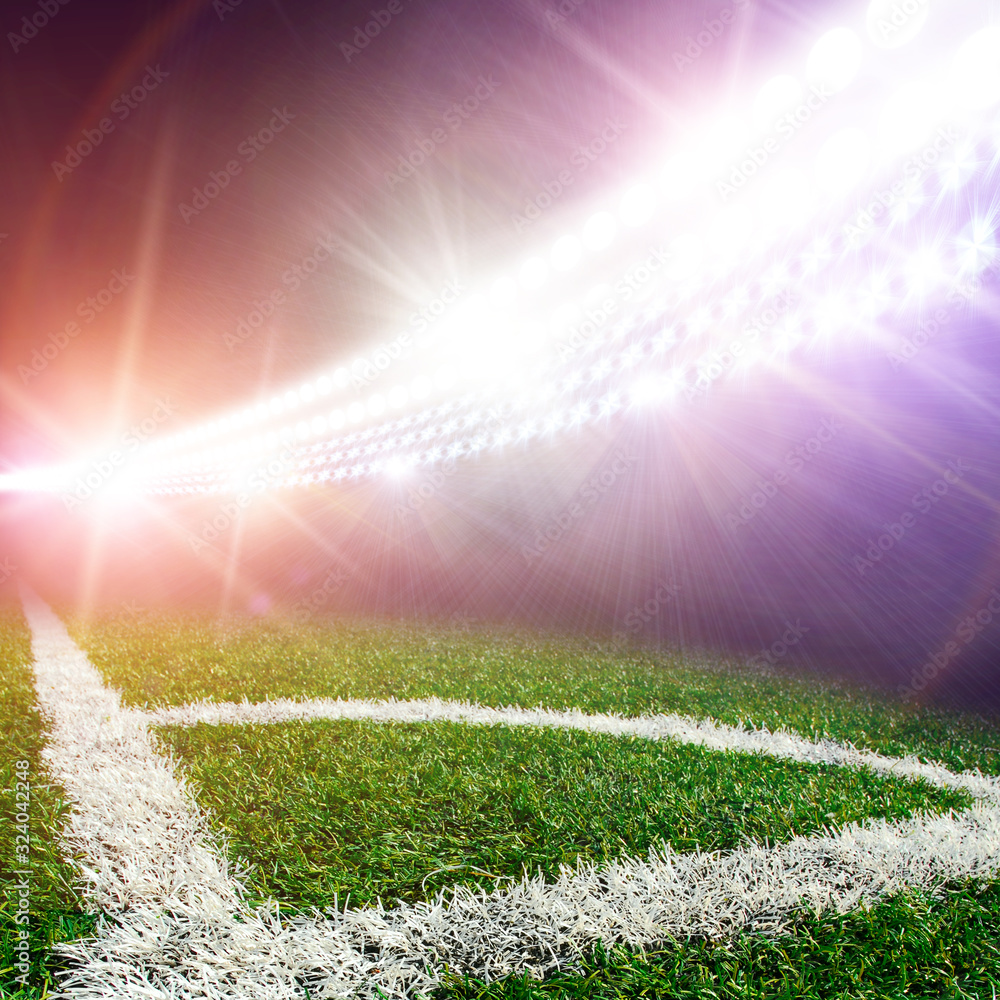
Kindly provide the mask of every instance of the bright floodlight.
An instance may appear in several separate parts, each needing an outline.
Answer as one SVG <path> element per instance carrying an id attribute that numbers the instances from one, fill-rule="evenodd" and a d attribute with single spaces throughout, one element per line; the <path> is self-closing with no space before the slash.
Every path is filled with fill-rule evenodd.
<path id="1" fill-rule="evenodd" d="M 456 374 L 453 368 L 446 366 L 437 370 L 434 375 L 434 386 L 438 389 L 446 391 L 450 389 L 454 386 L 456 379 Z"/>
<path id="2" fill-rule="evenodd" d="M 585 225 L 583 235 L 584 242 L 588 249 L 595 251 L 603 249 L 611 243 L 616 231 L 616 221 L 610 212 L 600 212 L 591 217 Z"/>
<path id="3" fill-rule="evenodd" d="M 1000 101 L 1000 26 L 992 26 L 977 32 L 962 45 L 955 56 L 953 74 L 954 100 L 961 106 L 979 110 L 985 109 Z"/>
<path id="4" fill-rule="evenodd" d="M 669 246 L 670 258 L 667 265 L 668 271 L 668 276 L 676 280 L 683 280 L 690 277 L 696 273 L 701 264 L 705 250 L 702 240 L 694 234 L 686 234 L 676 238 Z"/>
<path id="5" fill-rule="evenodd" d="M 947 278 L 947 274 L 939 253 L 929 247 L 916 251 L 902 269 L 909 288 L 917 297 L 923 297 L 943 285 Z"/>
<path id="6" fill-rule="evenodd" d="M 810 216 L 816 205 L 814 187 L 803 170 L 793 166 L 774 168 L 759 187 L 758 204 L 761 224 L 767 228 L 788 229 L 801 224 Z"/>
<path id="7" fill-rule="evenodd" d="M 925 83 L 911 83 L 897 90 L 884 105 L 880 121 L 879 135 L 884 151 L 890 155 L 895 155 L 910 151 L 928 139 L 943 115 L 944 103 L 938 88 Z"/>
<path id="8" fill-rule="evenodd" d="M 871 156 L 871 142 L 866 132 L 859 128 L 844 128 L 833 135 L 824 143 L 819 152 L 816 170 L 817 183 L 824 192 L 839 196 L 847 193 L 865 176 Z"/>
<path id="9" fill-rule="evenodd" d="M 929 0 L 871 0 L 867 15 L 867 27 L 870 39 L 878 46 L 885 49 L 897 48 L 906 44 L 918 35 L 926 22 L 930 5 Z"/>
<path id="10" fill-rule="evenodd" d="M 706 223 L 706 239 L 713 256 L 726 260 L 732 257 L 738 257 L 750 241 L 754 233 L 755 223 L 754 215 L 749 205 L 742 202 L 734 202 L 718 212 Z"/>
<path id="11" fill-rule="evenodd" d="M 762 130 L 770 129 L 783 115 L 801 102 L 804 96 L 804 89 L 799 81 L 788 75 L 779 75 L 766 82 L 758 92 L 753 105 L 753 117 L 756 124 Z"/>
<path id="12" fill-rule="evenodd" d="M 822 36 L 811 51 L 807 61 L 807 76 L 810 83 L 825 87 L 828 91 L 836 93 L 844 89 L 856 78 L 862 63 L 862 43 L 855 32 L 846 28 L 837 28 Z"/>
<path id="13" fill-rule="evenodd" d="M 623 224 L 630 226 L 640 226 L 650 219 L 656 207 L 656 201 L 655 192 L 648 184 L 640 183 L 628 190 L 622 198 L 619 210 L 619 217 Z"/>
<path id="14" fill-rule="evenodd" d="M 489 296 L 493 305 L 498 306 L 503 306 L 509 304 L 515 297 L 518 291 L 516 282 L 510 277 L 505 276 L 495 280 L 491 286 Z"/>
<path id="15" fill-rule="evenodd" d="M 534 289 L 540 287 L 544 282 L 548 273 L 548 265 L 542 257 L 533 257 L 524 262 L 519 271 L 519 283 L 526 289 Z"/>
<path id="16" fill-rule="evenodd" d="M 669 383 L 661 376 L 646 375 L 641 377 L 634 382 L 630 389 L 630 397 L 633 404 L 639 406 L 647 406 L 652 405 L 663 400 L 669 391 Z"/>
<path id="17" fill-rule="evenodd" d="M 668 199 L 674 201 L 685 198 L 705 176 L 705 168 L 693 154 L 686 152 L 680 152 L 671 157 L 666 163 L 660 175 L 661 190 Z"/>
<path id="18" fill-rule="evenodd" d="M 550 260 L 554 268 L 559 271 L 568 271 L 579 261 L 582 254 L 582 244 L 576 236 L 568 235 L 557 240 L 550 251 Z"/>
<path id="19" fill-rule="evenodd" d="M 998 253 L 996 233 L 993 225 L 986 220 L 978 219 L 970 223 L 956 241 L 956 248 L 960 267 L 964 275 L 977 275 L 996 263 Z"/>

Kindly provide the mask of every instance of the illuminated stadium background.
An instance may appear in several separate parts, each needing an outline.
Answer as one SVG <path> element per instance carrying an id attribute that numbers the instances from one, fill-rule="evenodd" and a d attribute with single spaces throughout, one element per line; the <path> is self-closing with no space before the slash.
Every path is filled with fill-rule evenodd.
<path id="1" fill-rule="evenodd" d="M 260 614 L 347 614 L 433 617 L 460 627 L 513 620 L 618 639 L 718 649 L 786 669 L 831 669 L 901 689 L 918 681 L 923 697 L 981 705 L 996 695 L 1000 572 L 998 525 L 997 171 L 1000 166 L 1000 31 L 995 3 L 706 3 L 542 2 L 352 5 L 258 0 L 90 5 L 51 2 L 5 8 L 2 241 L 3 574 L 83 607 L 189 605 Z"/>

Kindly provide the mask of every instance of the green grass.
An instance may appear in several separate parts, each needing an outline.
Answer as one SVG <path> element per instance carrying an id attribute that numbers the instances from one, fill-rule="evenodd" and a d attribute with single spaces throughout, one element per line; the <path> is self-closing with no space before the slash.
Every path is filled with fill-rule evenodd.
<path id="1" fill-rule="evenodd" d="M 434 874 L 434 867 L 470 862 L 496 876 L 518 876 L 523 866 L 551 875 L 560 862 L 638 853 L 664 837 L 679 849 L 732 847 L 749 837 L 781 839 L 869 815 L 902 816 L 916 810 L 963 806 L 963 797 L 874 775 L 677 745 L 562 731 L 337 721 L 246 727 L 169 728 L 161 731 L 240 854 L 257 864 L 257 888 L 296 905 L 323 904 L 336 892 L 356 903 L 378 896 L 414 899 L 464 879 L 460 869 Z M 794 730 L 812 739 L 827 736 L 894 755 L 913 753 L 954 768 L 1000 773 L 1000 738 L 996 722 L 900 704 L 879 692 L 748 672 L 731 663 L 633 650 L 619 652 L 587 639 L 377 623 L 294 625 L 277 620 L 230 620 L 220 627 L 206 616 L 109 616 L 69 626 L 108 681 L 123 691 L 127 705 L 176 705 L 199 699 L 259 701 L 269 697 L 440 697 L 488 704 L 641 714 L 665 711 Z M 953 885 L 937 896 L 908 892 L 845 916 L 804 917 L 790 937 L 745 935 L 725 944 L 691 940 L 667 943 L 644 955 L 618 949 L 586 955 L 579 968 L 539 983 L 512 977 L 494 984 L 455 980 L 436 992 L 438 1000 L 677 998 L 681 1000 L 898 1000 L 902 998 L 991 998 L 1000 985 L 1000 883 Z M 34 784 L 36 944 L 32 997 L 40 997 L 54 966 L 43 945 L 90 928 L 66 882 L 71 868 L 57 857 L 55 834 L 65 807 L 41 768 L 42 724 L 35 711 L 23 621 L 10 612 L 0 619 L 3 654 L 0 724 L 0 768 L 28 758 Z M 0 831 L 0 866 L 12 856 L 6 827 Z M 0 964 L 10 964 L 10 941 L 0 935 Z"/>
<path id="2" fill-rule="evenodd" d="M 233 620 L 220 627 L 207 617 L 143 615 L 132 619 L 116 616 L 70 623 L 70 631 L 108 681 L 120 689 L 127 705 L 172 706 L 202 699 L 260 701 L 274 697 L 415 698 L 435 696 L 484 704 L 610 712 L 631 716 L 657 712 L 675 712 L 734 724 L 745 721 L 772 729 L 786 727 L 813 739 L 825 736 L 895 756 L 913 753 L 957 770 L 976 768 L 1000 775 L 1000 735 L 997 722 L 903 704 L 881 692 L 843 685 L 831 686 L 786 676 L 766 677 L 717 660 L 635 650 L 617 652 L 582 638 L 544 637 L 507 631 L 465 632 L 446 628 L 383 623 L 294 625 L 280 620 Z"/>
<path id="3" fill-rule="evenodd" d="M 19 611 L 9 603 L 0 604 L 0 816 L 0 995 L 23 998 L 40 997 L 51 986 L 58 964 L 52 960 L 49 949 L 53 943 L 88 933 L 93 928 L 94 918 L 81 912 L 79 899 L 73 888 L 75 878 L 72 866 L 59 855 L 58 834 L 68 810 L 62 790 L 51 783 L 40 756 L 44 740 L 44 724 L 35 704 L 28 629 Z M 14 872 L 21 870 L 15 850 L 16 785 L 20 778 L 14 762 L 27 760 L 30 791 L 29 819 L 30 855 L 29 879 L 30 987 L 23 991 L 13 977 L 17 975 L 15 945 L 21 925 L 14 922 L 18 899 L 15 887 L 23 878 Z"/>
<path id="4" fill-rule="evenodd" d="M 561 864 L 642 855 L 668 841 L 677 851 L 733 849 L 750 839 L 777 843 L 870 816 L 900 818 L 917 812 L 967 808 L 973 800 L 965 795 L 858 770 L 797 763 L 759 755 L 712 751 L 697 746 L 563 730 L 471 726 L 455 723 L 391 724 L 338 720 L 247 726 L 172 727 L 159 733 L 193 777 L 199 800 L 229 837 L 231 851 L 255 865 L 258 890 L 295 905 L 324 907 L 348 896 L 355 905 L 380 897 L 417 900 L 458 882 L 484 886 L 538 872 L 552 880 Z"/>
<path id="5" fill-rule="evenodd" d="M 591 953 L 575 971 L 554 976 L 543 983 L 515 976 L 493 984 L 457 979 L 434 994 L 440 1000 L 677 1000 L 918 1000 L 992 1000 L 1000 995 L 1000 884 L 952 884 L 935 897 L 920 893 L 905 892 L 869 909 L 860 909 L 843 916 L 832 914 L 801 919 L 793 935 L 775 937 L 745 934 L 724 945 L 690 939 L 641 954 L 621 948 Z"/>

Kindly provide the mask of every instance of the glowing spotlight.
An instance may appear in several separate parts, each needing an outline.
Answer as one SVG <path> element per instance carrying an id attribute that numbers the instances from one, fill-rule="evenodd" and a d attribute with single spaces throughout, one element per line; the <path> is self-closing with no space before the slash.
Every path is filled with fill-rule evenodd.
<path id="1" fill-rule="evenodd" d="M 586 224 L 583 233 L 583 241 L 587 248 L 593 251 L 598 251 L 610 245 L 616 233 L 616 219 L 608 212 L 600 212 L 591 217 Z"/>
<path id="2" fill-rule="evenodd" d="M 542 285 L 548 275 L 548 265 L 542 257 L 533 257 L 523 263 L 519 271 L 519 282 L 524 289 L 536 289 Z"/>
<path id="3" fill-rule="evenodd" d="M 365 414 L 365 406 L 360 402 L 354 402 L 347 408 L 347 420 L 352 423 L 357 423 L 361 421 Z"/>
<path id="4" fill-rule="evenodd" d="M 385 399 L 383 395 L 379 393 L 375 393 L 368 399 L 367 410 L 369 415 L 376 417 L 382 414 L 385 409 Z"/>
<path id="5" fill-rule="evenodd" d="M 408 399 L 408 393 L 405 387 L 401 386 L 395 386 L 387 393 L 387 403 L 390 408 L 397 409 L 404 405 Z"/>
<path id="6" fill-rule="evenodd" d="M 885 49 L 893 49 L 903 46 L 915 38 L 925 24 L 929 11 L 929 0 L 872 0 L 867 11 L 867 28 L 870 39 L 879 47 Z"/>
<path id="7" fill-rule="evenodd" d="M 708 223 L 706 239 L 713 255 L 725 259 L 739 256 L 749 243 L 754 232 L 755 220 L 753 212 L 748 205 L 739 203 L 726 206 L 723 210 L 716 213 Z"/>
<path id="8" fill-rule="evenodd" d="M 518 290 L 516 282 L 508 276 L 497 278 L 491 285 L 489 295 L 490 300 L 493 305 L 501 307 L 509 305 L 515 298 Z"/>
<path id="9" fill-rule="evenodd" d="M 961 143 L 948 154 L 937 169 L 942 189 L 954 191 L 962 187 L 972 179 L 980 165 L 980 161 L 976 154 L 975 147 L 970 143 Z"/>
<path id="10" fill-rule="evenodd" d="M 960 270 L 964 276 L 978 275 L 995 264 L 998 257 L 998 250 L 995 228 L 988 221 L 979 219 L 972 222 L 958 238 L 956 245 Z"/>
<path id="11" fill-rule="evenodd" d="M 642 183 L 634 186 L 626 192 L 621 201 L 619 211 L 619 218 L 624 225 L 635 227 L 643 224 L 651 218 L 656 208 L 656 198 L 654 190 L 647 184 Z"/>
<path id="12" fill-rule="evenodd" d="M 804 89 L 799 81 L 788 75 L 780 75 L 771 79 L 761 87 L 755 98 L 753 108 L 753 119 L 758 128 L 762 130 L 770 129 L 780 117 L 803 101 Z"/>
<path id="13" fill-rule="evenodd" d="M 559 271 L 567 271 L 573 268 L 581 258 L 582 252 L 582 244 L 577 237 L 569 235 L 561 238 L 553 245 L 550 254 L 550 260 L 554 268 Z"/>
<path id="14" fill-rule="evenodd" d="M 686 234 L 676 238 L 668 247 L 667 275 L 675 280 L 682 280 L 694 276 L 701 264 L 705 250 L 704 242 L 697 236 L 693 234 Z"/>
<path id="15" fill-rule="evenodd" d="M 939 89 L 925 82 L 916 82 L 904 86 L 891 96 L 884 107 L 880 121 L 879 135 L 884 149 L 889 155 L 907 152 L 927 140 L 944 114 L 944 101 Z"/>
<path id="16" fill-rule="evenodd" d="M 287 409 L 293 409 L 297 407 L 300 401 L 299 394 L 294 390 L 288 390 L 284 396 L 284 403 Z"/>
<path id="17" fill-rule="evenodd" d="M 341 367 L 336 370 L 333 375 L 333 381 L 335 386 L 339 388 L 345 387 L 350 382 L 350 372 L 345 368 Z"/>
<path id="18" fill-rule="evenodd" d="M 955 55 L 952 78 L 953 98 L 960 106 L 977 110 L 987 109 L 1000 100 L 1000 26 L 994 25 L 978 32 L 966 40 Z"/>
<path id="19" fill-rule="evenodd" d="M 841 196 L 847 193 L 859 183 L 866 174 L 871 155 L 871 142 L 866 132 L 859 128 L 845 128 L 832 135 L 822 146 L 819 153 L 816 168 L 817 181 L 824 192 L 836 196 Z"/>
<path id="20" fill-rule="evenodd" d="M 802 224 L 811 214 L 817 205 L 814 188 L 805 172 L 797 167 L 787 166 L 770 171 L 762 180 L 758 192 L 760 218 L 762 223 L 775 229 L 783 230 Z"/>
<path id="21" fill-rule="evenodd" d="M 703 163 L 691 153 L 682 152 L 674 155 L 668 159 L 660 175 L 661 189 L 669 201 L 677 201 L 690 195 L 698 184 L 704 181 L 706 174 Z"/>
<path id="22" fill-rule="evenodd" d="M 863 51 L 861 41 L 855 32 L 847 28 L 837 28 L 828 32 L 820 38 L 811 51 L 807 60 L 807 78 L 810 83 L 825 88 L 828 92 L 836 93 L 843 90 L 856 78 L 861 67 Z"/>
<path id="23" fill-rule="evenodd" d="M 828 295 L 819 304 L 815 314 L 815 322 L 817 333 L 820 337 L 830 337 L 842 335 L 846 332 L 852 331 L 857 325 L 856 311 L 845 295 Z"/>
<path id="24" fill-rule="evenodd" d="M 332 411 L 329 415 L 329 420 L 330 428 L 335 431 L 344 426 L 345 420 L 345 413 L 341 410 L 337 409 Z"/>
<path id="25" fill-rule="evenodd" d="M 939 254 L 931 248 L 923 248 L 912 255 L 903 268 L 903 275 L 911 292 L 918 297 L 922 297 L 941 287 L 947 279 L 947 274 Z"/>
<path id="26" fill-rule="evenodd" d="M 434 387 L 440 390 L 447 391 L 456 383 L 456 372 L 451 366 L 445 366 L 436 371 L 434 377 Z"/>

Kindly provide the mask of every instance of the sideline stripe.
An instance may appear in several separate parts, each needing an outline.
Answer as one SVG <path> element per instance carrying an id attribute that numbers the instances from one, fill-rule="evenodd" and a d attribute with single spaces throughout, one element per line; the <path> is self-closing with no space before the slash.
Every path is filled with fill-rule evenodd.
<path id="1" fill-rule="evenodd" d="M 669 738 L 719 751 L 758 752 L 795 761 L 863 768 L 961 791 L 1000 804 L 1000 780 L 974 771 L 955 774 L 941 764 L 923 763 L 914 756 L 895 758 L 826 740 L 817 744 L 791 732 L 730 726 L 713 720 L 670 714 L 631 718 L 609 714 L 586 714 L 579 710 L 555 711 L 539 708 L 490 708 L 464 702 L 445 701 L 435 698 L 410 701 L 318 699 L 299 701 L 281 698 L 261 703 L 203 702 L 145 712 L 144 717 L 151 725 L 240 724 L 264 724 L 297 720 L 365 719 L 383 722 L 451 721 L 479 725 L 529 726 L 576 729 L 594 733 L 623 736 L 628 735 L 656 740 Z"/>
<path id="2" fill-rule="evenodd" d="M 892 759 L 832 743 L 811 743 L 792 734 L 745 730 L 673 716 L 634 719 L 514 709 L 495 710 L 444 702 L 272 702 L 263 706 L 204 704 L 155 712 L 125 711 L 49 609 L 25 592 L 25 612 L 32 630 L 39 701 L 53 725 L 45 760 L 77 806 L 66 838 L 72 849 L 84 852 L 87 899 L 114 914 L 116 923 L 104 922 L 98 936 L 59 947 L 75 966 L 58 995 L 83 1000 L 102 997 L 288 998 L 310 996 L 347 997 L 411 997 L 438 984 L 446 968 L 488 979 L 527 971 L 536 975 L 567 967 L 599 941 L 641 947 L 692 934 L 719 938 L 748 929 L 771 933 L 789 929 L 798 911 L 849 910 L 907 886 L 932 888 L 945 880 L 995 875 L 1000 869 L 1000 781 L 977 773 L 954 774 L 939 766 Z M 461 888 L 418 904 L 377 905 L 281 920 L 275 905 L 252 909 L 190 794 L 156 750 L 148 725 L 331 717 L 414 720 L 440 718 L 484 724 L 552 725 L 687 741 L 723 750 L 762 751 L 781 757 L 871 767 L 971 792 L 978 800 L 963 813 L 891 822 L 874 820 L 770 848 L 755 844 L 724 854 L 650 852 L 649 858 L 565 867 L 553 884 L 529 877 L 487 892 Z"/>
<path id="3" fill-rule="evenodd" d="M 40 711 L 49 723 L 49 739 L 41 753 L 53 776 L 76 804 L 64 834 L 66 856 L 84 854 L 81 864 L 86 897 L 101 909 L 115 910 L 169 899 L 196 907 L 201 912 L 229 912 L 238 901 L 239 884 L 230 876 L 225 854 L 214 841 L 205 817 L 197 810 L 168 760 L 155 749 L 143 718 L 122 708 L 117 693 L 109 689 L 50 609 L 22 585 L 22 601 L 32 637 L 36 689 Z"/>

